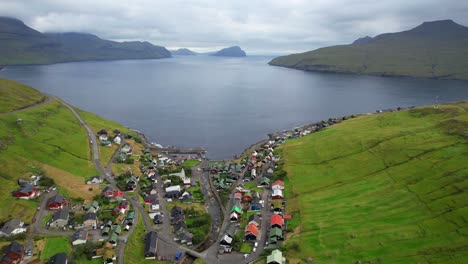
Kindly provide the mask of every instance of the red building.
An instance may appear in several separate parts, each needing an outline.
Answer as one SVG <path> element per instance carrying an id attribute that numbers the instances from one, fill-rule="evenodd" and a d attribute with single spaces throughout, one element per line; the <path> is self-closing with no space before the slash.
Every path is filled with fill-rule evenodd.
<path id="1" fill-rule="evenodd" d="M 6 248 L 6 249 L 2 258 L 0 262 L 0 264 L 18 264 L 22 262 L 24 254 L 24 247 L 20 244 L 14 241 Z"/>
<path id="2" fill-rule="evenodd" d="M 29 185 L 26 185 L 20 189 L 18 191 L 14 192 L 13 196 L 18 198 L 25 199 L 33 199 L 39 196 L 40 192 L 39 190 L 31 185 L 27 184 Z"/>

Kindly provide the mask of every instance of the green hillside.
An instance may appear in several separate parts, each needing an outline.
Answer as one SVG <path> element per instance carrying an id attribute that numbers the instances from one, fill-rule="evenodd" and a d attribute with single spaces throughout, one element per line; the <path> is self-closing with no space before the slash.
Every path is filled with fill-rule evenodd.
<path id="1" fill-rule="evenodd" d="M 129 42 L 118 42 L 101 39 L 94 35 L 82 33 L 53 33 L 44 34 L 26 26 L 24 23 L 16 19 L 4 17 L 0 17 L 0 59 L 0 65 L 39 64 L 45 64 L 74 61 L 98 60 L 139 59 L 154 59 L 171 57 L 170 52 L 163 47 L 153 45 L 148 42 L 141 42 L 137 41 Z"/>
<path id="2" fill-rule="evenodd" d="M 468 101 L 436 107 L 425 107 L 390 113 L 360 116 L 303 138 L 288 141 L 278 150 L 283 159 L 284 167 L 288 174 L 287 182 L 288 212 L 293 213 L 298 224 L 285 245 L 289 258 L 304 261 L 311 256 L 315 263 L 399 263 L 465 263 L 468 258 L 468 141 Z"/>
<path id="3" fill-rule="evenodd" d="M 19 84 L 16 82 L 4 79 L 0 79 L 0 114 L 24 108 L 37 103 L 41 102 L 46 99 L 41 93 L 34 89 L 25 85 Z M 18 87 L 22 87 L 19 90 Z"/>
<path id="4" fill-rule="evenodd" d="M 56 99 L 52 100 L 38 107 L 29 108 L 22 111 L 0 115 L 0 192 L 4 194 L 0 202 L 0 222 L 14 217 L 30 223 L 33 215 L 36 211 L 37 201 L 18 200 L 12 196 L 12 192 L 19 188 L 17 180 L 22 177 L 26 177 L 39 170 L 43 172 L 49 177 L 53 179 L 60 188 L 60 192 L 69 197 L 88 199 L 99 193 L 99 188 L 89 191 L 89 185 L 85 185 L 85 180 L 97 173 L 91 158 L 88 135 L 85 130 L 71 112 Z M 14 94 L 10 94 L 9 101 L 13 106 L 25 102 L 21 95 L 26 94 L 34 94 L 38 99 L 42 96 L 39 92 L 30 87 L 11 81 L 1 80 L 8 84 L 8 88 L 17 92 Z M 82 111 L 84 121 L 89 122 L 93 129 L 98 126 L 108 129 L 118 129 L 126 131 L 124 127 L 116 123 Z M 17 118 L 22 118 L 22 123 L 17 123 Z M 27 104 L 36 100 L 32 99 Z"/>
<path id="5" fill-rule="evenodd" d="M 268 64 L 309 71 L 349 73 L 390 76 L 406 76 L 443 79 L 461 79 L 468 80 L 468 28 L 460 25 L 450 20 L 426 22 L 416 28 L 398 33 L 384 34 L 348 45 L 342 45 L 322 48 L 308 52 L 279 57 L 273 60 Z"/>

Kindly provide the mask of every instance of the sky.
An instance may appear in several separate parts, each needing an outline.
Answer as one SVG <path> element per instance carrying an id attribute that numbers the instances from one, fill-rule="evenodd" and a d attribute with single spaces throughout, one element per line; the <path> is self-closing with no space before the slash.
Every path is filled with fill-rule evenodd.
<path id="1" fill-rule="evenodd" d="M 355 39 L 368 35 L 373 37 L 381 33 L 394 32 L 410 29 L 426 21 L 451 19 L 460 24 L 468 26 L 468 1 L 456 0 L 361 0 L 357 1 L 341 0 L 188 0 L 40 0 L 0 0 L 0 15 L 18 18 L 31 27 L 42 32 L 84 32 L 97 35 L 102 38 L 119 41 L 136 40 L 143 40 L 172 49 L 183 47 L 202 52 L 216 50 L 224 47 L 236 45 L 241 47 L 249 54 L 285 54 L 302 52 L 326 46 L 351 43 Z"/>

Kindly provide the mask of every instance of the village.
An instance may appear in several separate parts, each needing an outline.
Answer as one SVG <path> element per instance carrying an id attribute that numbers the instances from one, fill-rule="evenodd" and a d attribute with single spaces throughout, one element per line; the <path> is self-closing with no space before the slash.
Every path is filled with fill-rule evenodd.
<path id="1" fill-rule="evenodd" d="M 117 175 L 111 170 L 103 169 L 101 175 L 90 176 L 86 182 L 90 190 L 99 188 L 100 194 L 91 199 L 71 199 L 65 196 L 50 178 L 40 173 L 18 180 L 18 189 L 12 191 L 12 195 L 18 199 L 40 200 L 36 215 L 28 226 L 26 219 L 11 219 L 1 227 L 0 236 L 13 238 L 4 253 L 1 263 L 29 263 L 35 256 L 33 238 L 37 235 L 69 237 L 69 242 L 73 248 L 73 257 L 61 252 L 51 257 L 47 263 L 67 263 L 67 259 L 83 256 L 90 260 L 100 259 L 100 263 L 123 263 L 125 247 L 141 217 L 146 233 L 141 237 L 142 259 L 183 263 L 190 263 L 197 258 L 209 263 L 221 262 L 232 263 L 249 263 L 257 260 L 267 252 L 265 263 L 287 263 L 279 247 L 286 238 L 287 224 L 294 216 L 286 213 L 287 199 L 283 180 L 284 174 L 279 167 L 280 159 L 273 151 L 287 139 L 301 137 L 346 119 L 328 119 L 330 120 L 269 135 L 269 139 L 251 146 L 240 158 L 226 161 L 208 161 L 200 151 L 164 149 L 150 145 L 142 134 L 144 148 L 134 149 L 135 143 L 130 135 L 125 135 L 118 130 L 109 131 L 102 129 L 95 135 L 89 134 L 91 144 L 95 143 L 100 148 L 118 147 L 112 157 L 112 163 L 129 166 Z M 27 234 L 27 243 L 19 244 L 14 238 Z"/>

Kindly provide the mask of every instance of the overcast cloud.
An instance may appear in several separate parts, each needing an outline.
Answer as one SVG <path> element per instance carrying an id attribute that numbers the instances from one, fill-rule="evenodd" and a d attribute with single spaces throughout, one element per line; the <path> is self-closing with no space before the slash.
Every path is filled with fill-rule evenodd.
<path id="1" fill-rule="evenodd" d="M 199 51 L 213 50 L 228 46 L 238 45 L 251 54 L 281 54 L 306 51 L 324 46 L 349 43 L 362 36 L 374 36 L 381 33 L 401 31 L 414 27 L 425 21 L 451 19 L 458 23 L 468 26 L 468 1 L 456 0 L 390 0 L 386 1 L 364 0 L 356 1 L 344 0 L 340 1 L 326 0 L 235 0 L 231 1 L 213 0 L 78 0 L 0 0 L 0 15 L 19 18 L 29 26 L 42 32 L 64 32 L 68 31 L 92 33 L 106 39 L 120 40 L 144 40 L 170 48 L 186 47 Z"/>

